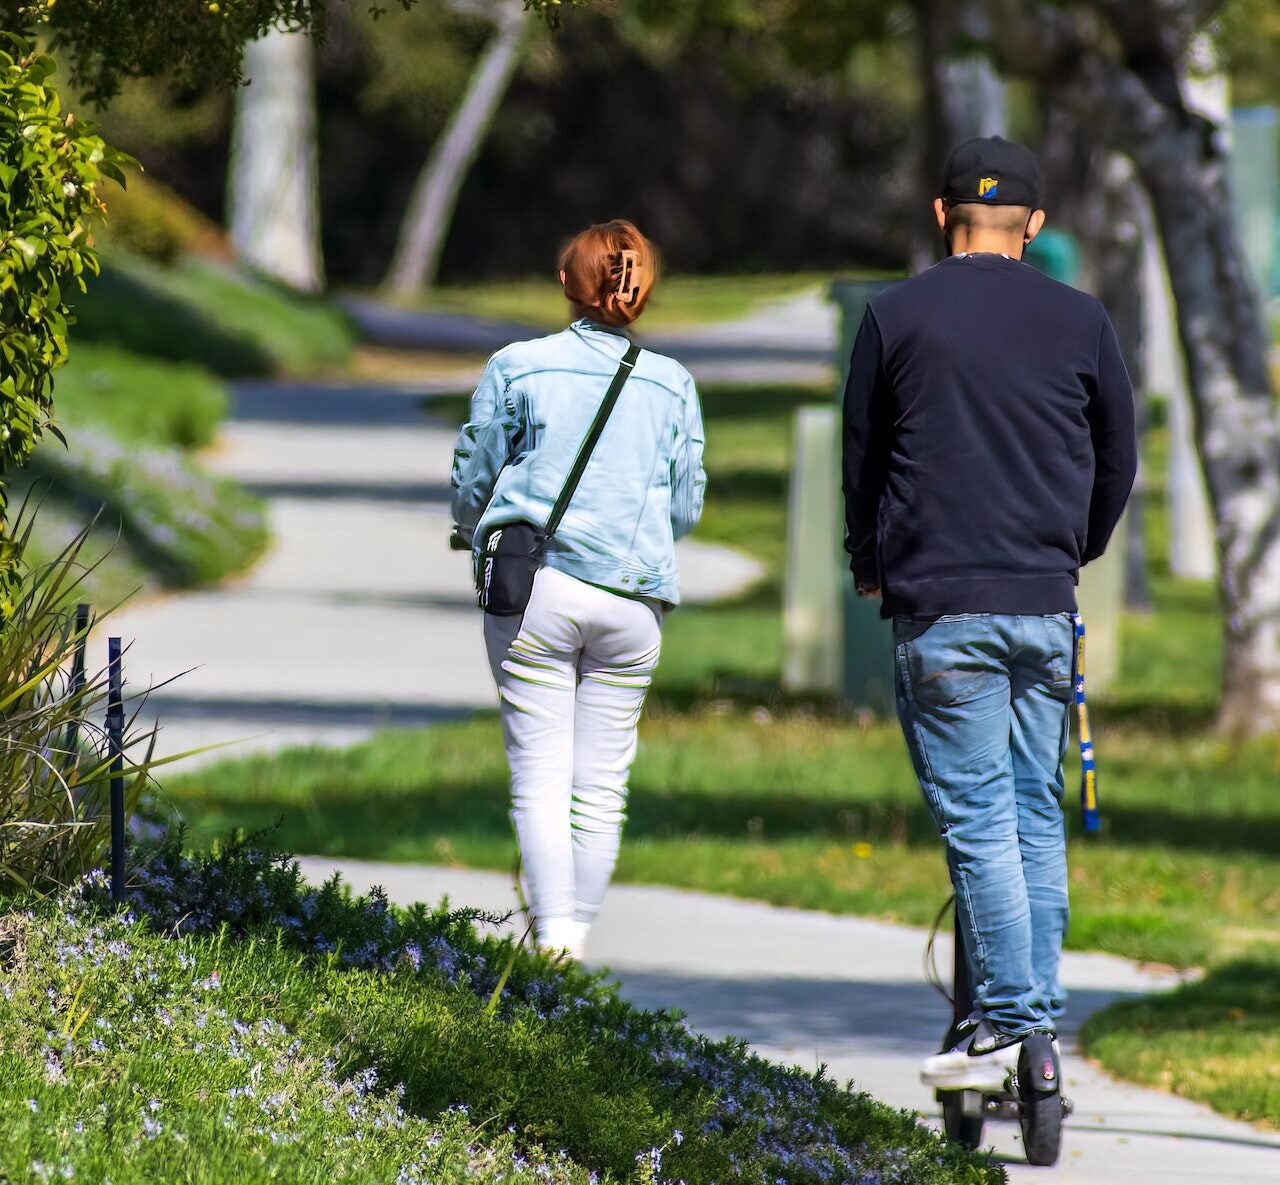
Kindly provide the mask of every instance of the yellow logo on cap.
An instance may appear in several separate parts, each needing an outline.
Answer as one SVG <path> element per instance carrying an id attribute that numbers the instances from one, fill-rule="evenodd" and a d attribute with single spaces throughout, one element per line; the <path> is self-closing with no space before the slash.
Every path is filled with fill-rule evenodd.
<path id="1" fill-rule="evenodd" d="M 986 199 L 994 198 L 997 195 L 999 183 L 999 178 L 984 177 L 979 180 L 978 187 L 978 196 Z"/>

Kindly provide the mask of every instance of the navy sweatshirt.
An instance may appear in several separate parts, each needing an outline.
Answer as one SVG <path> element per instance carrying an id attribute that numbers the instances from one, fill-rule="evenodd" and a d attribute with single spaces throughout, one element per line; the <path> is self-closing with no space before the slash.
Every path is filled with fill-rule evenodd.
<path id="1" fill-rule="evenodd" d="M 953 257 L 878 294 L 868 309 L 855 344 L 844 402 L 843 442 L 847 540 L 852 569 L 860 587 L 881 586 L 884 616 L 932 617 L 955 613 L 1044 614 L 1073 611 L 1079 567 L 1102 554 L 1125 506 L 1137 470 L 1133 394 L 1113 327 L 1099 301 L 1004 255 L 979 254 Z"/>

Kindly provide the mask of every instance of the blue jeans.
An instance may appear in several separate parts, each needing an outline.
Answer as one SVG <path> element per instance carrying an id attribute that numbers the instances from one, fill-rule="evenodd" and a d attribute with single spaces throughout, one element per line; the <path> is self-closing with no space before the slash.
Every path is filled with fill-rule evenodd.
<path id="1" fill-rule="evenodd" d="M 944 840 L 972 982 L 974 1003 L 999 1031 L 1016 1035 L 1038 1028 L 1052 1028 L 1066 1001 L 1059 979 L 1060 952 L 1068 921 L 1068 892 L 1062 800 L 1064 785 L 1062 762 L 1068 740 L 1073 667 L 1073 631 L 1070 615 L 1028 616 L 965 614 L 924 621 L 900 618 L 894 623 L 897 697 L 900 720 L 920 784 Z"/>

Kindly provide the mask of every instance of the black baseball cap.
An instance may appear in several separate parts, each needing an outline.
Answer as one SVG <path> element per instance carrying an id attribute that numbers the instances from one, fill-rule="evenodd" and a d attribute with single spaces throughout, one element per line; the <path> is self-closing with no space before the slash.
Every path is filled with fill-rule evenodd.
<path id="1" fill-rule="evenodd" d="M 1043 197 L 1043 178 L 1040 165 L 1034 153 L 1024 145 L 998 137 L 971 139 L 954 150 L 945 167 L 941 197 L 949 203 L 972 203 L 1040 208 Z"/>

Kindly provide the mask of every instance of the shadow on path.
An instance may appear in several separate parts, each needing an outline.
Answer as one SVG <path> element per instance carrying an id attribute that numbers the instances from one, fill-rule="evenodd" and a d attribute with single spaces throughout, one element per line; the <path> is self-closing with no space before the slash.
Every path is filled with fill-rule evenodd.
<path id="1" fill-rule="evenodd" d="M 544 336 L 549 330 L 520 323 L 474 317 L 467 314 L 398 309 L 365 298 L 349 297 L 340 302 L 366 341 L 379 346 L 436 352 L 491 353 L 514 342 Z M 696 333 L 655 333 L 651 336 L 639 335 L 640 344 L 669 355 L 686 365 L 714 363 L 808 363 L 826 366 L 831 362 L 832 346 L 826 343 L 800 342 L 792 346 L 781 342 L 757 343 L 731 336 L 718 337 L 716 325 L 708 325 Z"/>
<path id="2" fill-rule="evenodd" d="M 431 395 L 470 393 L 472 382 L 457 380 L 432 380 L 402 387 L 365 383 L 347 383 L 336 385 L 266 381 L 239 382 L 232 386 L 231 419 L 236 422 L 365 427 L 409 426 L 457 428 L 454 423 L 432 415 L 424 401 Z"/>
<path id="3" fill-rule="evenodd" d="M 752 1044 L 792 1049 L 800 1059 L 807 1048 L 835 1052 L 841 1043 L 856 1043 L 857 1052 L 923 1058 L 935 1052 L 948 1022 L 949 1005 L 927 982 L 865 982 L 784 977 L 723 979 L 699 975 L 624 969 L 616 972 L 626 997 L 648 1008 L 666 1008 L 675 1000 L 700 1030 L 739 1037 Z M 1134 993 L 1082 989 L 1070 992 L 1070 1010 L 1061 1027 L 1062 1036 L 1073 1039 L 1085 1017 L 1120 998 L 1138 998 Z"/>
<path id="4" fill-rule="evenodd" d="M 237 721 L 251 719 L 267 726 L 301 725 L 375 729 L 383 726 L 413 727 L 466 719 L 475 715 L 475 706 L 465 705 L 380 702 L 364 700 L 307 700 L 291 698 L 286 700 L 252 697 L 187 697 L 160 692 L 147 696 L 147 714 L 159 715 L 166 721 Z"/>
<path id="5" fill-rule="evenodd" d="M 324 479 L 306 480 L 290 479 L 245 481 L 240 484 L 253 495 L 262 498 L 304 499 L 314 501 L 350 501 L 410 503 L 420 507 L 427 504 L 449 504 L 452 490 L 448 484 L 439 482 L 394 482 L 354 481 L 335 475 Z"/>

